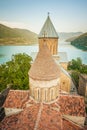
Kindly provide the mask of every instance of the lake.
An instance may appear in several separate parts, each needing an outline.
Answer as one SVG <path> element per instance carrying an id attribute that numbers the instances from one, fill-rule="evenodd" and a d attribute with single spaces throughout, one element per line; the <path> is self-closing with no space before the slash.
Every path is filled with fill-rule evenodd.
<path id="1" fill-rule="evenodd" d="M 39 48 L 38 45 L 32 45 L 28 46 L 0 46 L 0 64 L 4 63 L 10 60 L 11 60 L 11 56 L 14 54 L 19 53 L 25 53 L 29 55 L 32 53 L 30 52 L 37 52 Z M 59 41 L 58 50 L 60 52 L 67 52 L 68 59 L 69 61 L 73 59 L 77 59 L 75 58 L 80 57 L 82 60 L 83 64 L 87 64 L 87 52 L 85 51 L 81 51 L 83 50 L 78 49 L 75 47 L 71 45 L 70 44 L 69 42 Z"/>

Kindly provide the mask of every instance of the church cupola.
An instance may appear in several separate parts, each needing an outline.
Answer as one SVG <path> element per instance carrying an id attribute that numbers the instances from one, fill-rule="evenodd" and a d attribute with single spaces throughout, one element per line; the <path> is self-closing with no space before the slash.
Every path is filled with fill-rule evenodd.
<path id="1" fill-rule="evenodd" d="M 39 47 L 40 49 L 43 45 L 44 44 L 44 40 L 45 40 L 48 47 L 52 55 L 56 55 L 57 54 L 58 42 L 58 35 L 53 25 L 49 16 L 49 12 L 48 15 L 48 16 L 40 32 L 38 37 L 39 41 Z"/>
<path id="2" fill-rule="evenodd" d="M 30 91 L 31 96 L 35 101 L 40 102 L 46 102 L 46 103 L 56 100 L 56 98 L 57 98 L 59 94 L 60 80 L 60 69 L 56 63 L 55 62 L 51 55 L 51 54 L 47 46 L 48 45 L 43 45 L 42 49 L 41 47 L 34 62 L 30 69 L 29 74 Z"/>

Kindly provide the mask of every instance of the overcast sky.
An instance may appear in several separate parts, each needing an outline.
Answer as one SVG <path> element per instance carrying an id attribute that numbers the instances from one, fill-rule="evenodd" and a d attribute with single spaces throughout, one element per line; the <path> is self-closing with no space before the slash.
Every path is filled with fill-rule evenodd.
<path id="1" fill-rule="evenodd" d="M 47 12 L 50 12 L 50 17 L 55 27 L 58 32 L 76 32 L 78 31 L 87 32 L 87 0 L 0 0 L 0 23 L 2 23 L 11 27 L 24 28 L 28 29 L 37 33 L 39 33 L 47 17 Z"/>

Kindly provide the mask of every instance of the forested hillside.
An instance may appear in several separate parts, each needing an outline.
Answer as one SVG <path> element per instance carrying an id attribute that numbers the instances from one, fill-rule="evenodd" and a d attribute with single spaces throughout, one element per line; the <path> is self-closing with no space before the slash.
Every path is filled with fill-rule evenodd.
<path id="1" fill-rule="evenodd" d="M 72 45 L 76 46 L 76 47 L 85 51 L 87 51 L 87 33 L 85 33 L 81 35 L 72 41 L 71 42 Z"/>
<path id="2" fill-rule="evenodd" d="M 0 24 L 0 45 L 4 45 L 2 44 L 7 45 L 20 45 L 24 44 L 25 45 L 37 43 L 37 34 L 28 30 L 24 29 L 11 28 L 4 25 Z"/>

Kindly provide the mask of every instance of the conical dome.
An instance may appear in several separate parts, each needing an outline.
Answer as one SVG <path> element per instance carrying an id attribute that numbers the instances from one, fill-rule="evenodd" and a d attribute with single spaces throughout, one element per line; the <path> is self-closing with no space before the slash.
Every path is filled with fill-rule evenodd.
<path id="1" fill-rule="evenodd" d="M 45 34 L 45 37 L 49 38 L 58 38 L 58 35 L 50 19 L 49 14 L 48 16 L 45 23 L 44 24 L 40 32 L 38 37 L 41 38 L 43 38 Z"/>
<path id="2" fill-rule="evenodd" d="M 48 45 L 43 45 L 43 46 L 38 53 L 36 58 L 33 64 L 30 69 L 29 74 L 30 77 L 37 80 L 50 80 L 58 78 L 60 74 L 60 70 L 58 66 L 55 62 L 51 55 L 51 54 L 47 46 Z"/>

